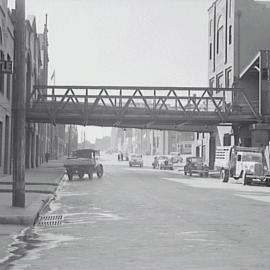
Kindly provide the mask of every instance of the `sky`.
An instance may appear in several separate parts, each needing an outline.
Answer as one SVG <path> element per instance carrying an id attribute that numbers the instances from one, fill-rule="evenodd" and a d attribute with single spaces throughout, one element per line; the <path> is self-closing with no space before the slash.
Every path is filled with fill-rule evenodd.
<path id="1" fill-rule="evenodd" d="M 208 15 L 207 10 L 212 4 L 213 0 L 26 0 L 26 15 L 35 15 L 39 32 L 43 31 L 46 12 L 48 15 L 49 61 L 49 77 L 55 69 L 56 85 L 128 85 L 151 86 L 207 86 L 207 61 L 208 53 L 207 46 L 208 24 Z M 86 130 L 86 140 L 94 142 L 96 137 L 100 138 L 104 135 L 110 135 L 110 128 L 92 127 L 80 128 L 80 133 Z M 15 0 L 8 0 L 10 8 L 14 7 Z"/>

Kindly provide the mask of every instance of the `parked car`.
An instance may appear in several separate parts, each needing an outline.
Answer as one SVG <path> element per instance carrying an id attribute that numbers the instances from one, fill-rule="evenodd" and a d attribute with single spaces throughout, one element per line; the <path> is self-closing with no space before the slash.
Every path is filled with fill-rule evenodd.
<path id="1" fill-rule="evenodd" d="M 209 167 L 203 164 L 203 159 L 200 157 L 190 157 L 186 159 L 186 164 L 184 167 L 184 173 L 185 175 L 189 174 L 191 177 L 193 173 L 198 174 L 200 174 L 198 175 L 208 177 L 209 169 Z"/>
<path id="2" fill-rule="evenodd" d="M 142 154 L 132 154 L 129 159 L 129 165 L 130 167 L 134 166 L 138 166 L 143 167 L 143 159 Z"/>
<path id="3" fill-rule="evenodd" d="M 154 169 L 159 168 L 160 170 L 165 169 L 163 170 L 168 169 L 173 170 L 173 166 L 172 157 L 168 155 L 161 155 L 159 156 L 155 156 L 152 165 Z"/>

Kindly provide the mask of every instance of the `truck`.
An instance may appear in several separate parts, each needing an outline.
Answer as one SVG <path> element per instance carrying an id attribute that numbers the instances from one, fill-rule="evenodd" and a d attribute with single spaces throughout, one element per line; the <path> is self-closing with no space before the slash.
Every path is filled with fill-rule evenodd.
<path id="1" fill-rule="evenodd" d="M 220 173 L 220 177 L 223 182 L 228 182 L 230 176 L 237 180 L 242 179 L 244 185 L 249 185 L 256 181 L 265 182 L 266 186 L 270 186 L 269 156 L 269 152 L 267 148 L 263 147 L 253 147 L 231 146 L 216 147 L 215 167 Z"/>
<path id="2" fill-rule="evenodd" d="M 87 174 L 89 179 L 93 179 L 93 175 L 95 172 L 100 179 L 103 175 L 103 165 L 99 162 L 99 158 L 98 157 L 100 152 L 98 150 L 90 149 L 80 149 L 72 151 L 71 156 L 66 159 L 64 163 L 64 166 L 66 169 L 67 174 L 70 181 L 72 180 L 74 175 L 77 174 L 81 180 L 85 176 L 83 175 Z"/>

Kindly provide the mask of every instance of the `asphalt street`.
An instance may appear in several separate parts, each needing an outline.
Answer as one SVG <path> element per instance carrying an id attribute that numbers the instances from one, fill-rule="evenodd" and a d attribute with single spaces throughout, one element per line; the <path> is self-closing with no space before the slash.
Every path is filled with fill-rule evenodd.
<path id="1" fill-rule="evenodd" d="M 130 168 L 127 162 L 104 161 L 105 174 L 102 179 L 95 178 L 91 181 L 85 176 L 84 180 L 75 179 L 70 182 L 65 179 L 58 192 L 58 196 L 52 204 L 48 215 L 63 215 L 63 221 L 62 225 L 44 226 L 37 226 L 27 230 L 17 237 L 5 269 L 92 269 L 96 270 L 143 269 L 151 270 L 168 269 L 270 269 L 270 235 L 268 229 L 270 222 L 269 204 L 270 200 L 270 188 L 259 186 L 244 186 L 235 182 L 225 184 L 214 178 L 189 177 L 177 172 L 154 170 L 149 166 L 141 168 Z"/>

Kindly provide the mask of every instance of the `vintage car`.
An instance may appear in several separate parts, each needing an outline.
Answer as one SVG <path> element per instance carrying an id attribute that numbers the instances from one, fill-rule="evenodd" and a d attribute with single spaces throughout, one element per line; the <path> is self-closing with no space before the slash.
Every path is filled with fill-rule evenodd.
<path id="1" fill-rule="evenodd" d="M 134 166 L 138 166 L 143 167 L 143 161 L 142 154 L 131 154 L 129 160 L 129 165 L 130 167 Z"/>
<path id="2" fill-rule="evenodd" d="M 154 169 L 159 168 L 161 171 L 162 169 L 167 170 L 165 169 L 173 170 L 173 166 L 172 157 L 168 155 L 161 155 L 159 156 L 155 156 L 152 165 Z"/>
<path id="3" fill-rule="evenodd" d="M 70 181 L 72 180 L 74 175 L 77 174 L 81 180 L 83 178 L 85 174 L 88 174 L 89 179 L 93 179 L 93 175 L 95 172 L 100 179 L 103 175 L 103 165 L 97 160 L 96 156 L 99 156 L 99 152 L 98 150 L 90 149 L 77 149 L 79 150 L 72 151 L 71 157 L 69 157 L 65 160 L 64 165 L 66 169 L 67 174 Z"/>
<path id="4" fill-rule="evenodd" d="M 200 157 L 188 157 L 186 160 L 186 164 L 184 167 L 184 173 L 185 175 L 189 174 L 191 177 L 193 173 L 198 174 L 201 176 L 203 176 L 208 177 L 209 171 L 209 167 L 203 164 L 203 159 Z"/>

